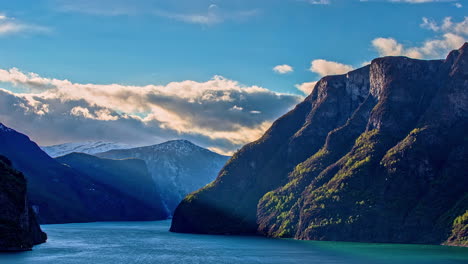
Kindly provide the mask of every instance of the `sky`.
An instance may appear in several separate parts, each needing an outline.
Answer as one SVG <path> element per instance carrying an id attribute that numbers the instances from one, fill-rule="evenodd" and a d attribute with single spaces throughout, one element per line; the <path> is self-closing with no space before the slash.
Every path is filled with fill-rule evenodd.
<path id="1" fill-rule="evenodd" d="M 406 56 L 418 59 L 443 59 L 450 50 L 458 48 L 468 39 L 468 0 L 195 0 L 16 0 L 0 2 L 0 122 L 28 135 L 41 146 L 70 142 L 99 140 L 139 145 L 150 145 L 173 139 L 187 139 L 222 154 L 231 154 L 243 145 L 260 137 L 273 121 L 291 109 L 307 95 L 321 77 L 332 74 L 342 74 L 367 64 L 374 58 L 381 56 Z"/>

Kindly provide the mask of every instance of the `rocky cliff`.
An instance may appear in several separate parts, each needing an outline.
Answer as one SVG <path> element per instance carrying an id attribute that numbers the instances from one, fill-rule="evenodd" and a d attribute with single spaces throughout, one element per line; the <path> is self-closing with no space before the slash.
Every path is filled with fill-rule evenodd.
<path id="1" fill-rule="evenodd" d="M 446 243 L 454 245 L 466 245 L 466 213 L 468 209 L 468 145 L 466 133 L 468 126 L 468 43 L 459 50 L 454 51 L 444 60 L 425 61 L 399 57 L 386 57 L 373 60 L 370 65 L 344 75 L 328 76 L 319 81 L 310 95 L 293 110 L 275 122 L 262 138 L 245 146 L 230 159 L 213 183 L 186 197 L 176 210 L 170 231 L 220 234 L 258 233 L 275 237 L 292 237 L 301 239 L 405 243 Z"/>
<path id="2" fill-rule="evenodd" d="M 34 212 L 31 207 L 28 200 L 27 195 L 26 179 L 24 178 L 23 174 L 13 169 L 10 161 L 5 156 L 0 156 L 0 251 L 17 251 L 30 250 L 32 246 L 46 241 L 47 237 L 45 233 L 41 231 Z"/>

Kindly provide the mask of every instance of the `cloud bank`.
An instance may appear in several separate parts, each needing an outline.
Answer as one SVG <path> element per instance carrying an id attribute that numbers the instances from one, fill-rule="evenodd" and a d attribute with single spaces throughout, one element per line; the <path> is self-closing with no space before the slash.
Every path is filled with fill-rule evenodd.
<path id="1" fill-rule="evenodd" d="M 418 59 L 429 59 L 440 58 L 446 55 L 449 51 L 461 47 L 468 39 L 468 17 L 465 17 L 461 22 L 453 22 L 451 17 L 446 17 L 439 23 L 424 16 L 421 26 L 422 28 L 430 30 L 438 34 L 435 38 L 429 39 L 423 42 L 421 46 L 406 47 L 393 38 L 377 38 L 372 41 L 372 45 L 374 46 L 381 56 L 406 56 Z"/>
<path id="2" fill-rule="evenodd" d="M 0 121 L 30 135 L 41 144 L 52 144 L 72 141 L 93 140 L 103 140 L 137 144 L 152 144 L 175 138 L 185 138 L 207 147 L 213 148 L 224 153 L 229 153 L 261 136 L 273 121 L 301 100 L 299 96 L 277 93 L 258 86 L 246 86 L 220 76 L 216 76 L 205 82 L 190 81 L 174 82 L 163 85 L 132 86 L 116 84 L 101 85 L 95 84 L 81 84 L 59 79 L 46 78 L 34 73 L 26 73 L 14 68 L 8 70 L 0 69 L 0 82 L 27 89 L 28 93 L 14 93 L 5 89 L 0 89 Z"/>

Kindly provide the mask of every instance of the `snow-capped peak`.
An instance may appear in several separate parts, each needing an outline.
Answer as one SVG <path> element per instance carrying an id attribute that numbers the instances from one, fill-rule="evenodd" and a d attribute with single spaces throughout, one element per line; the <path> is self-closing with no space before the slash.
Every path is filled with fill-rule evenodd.
<path id="1" fill-rule="evenodd" d="M 94 154 L 116 149 L 125 149 L 133 147 L 133 146 L 125 144 L 109 142 L 101 141 L 89 141 L 85 142 L 78 142 L 66 143 L 57 145 L 40 147 L 50 156 L 53 157 L 57 157 L 69 154 L 75 152 L 90 154 Z"/>

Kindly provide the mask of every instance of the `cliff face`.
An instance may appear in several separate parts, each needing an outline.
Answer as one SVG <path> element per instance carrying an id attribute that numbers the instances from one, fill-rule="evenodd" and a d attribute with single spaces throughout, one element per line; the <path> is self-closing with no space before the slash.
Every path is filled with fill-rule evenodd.
<path id="1" fill-rule="evenodd" d="M 42 232 L 36 219 L 35 214 L 30 205 L 27 198 L 27 193 L 26 180 L 22 174 L 11 167 L 11 162 L 3 156 L 0 156 L 0 251 L 17 251 L 30 250 L 33 245 L 44 243 L 47 238 L 46 234 Z"/>
<path id="2" fill-rule="evenodd" d="M 181 232 L 222 233 L 254 233 L 257 229 L 256 218 L 257 204 L 259 200 L 265 193 L 278 187 L 287 182 L 287 175 L 298 163 L 302 162 L 319 150 L 329 132 L 335 128 L 343 125 L 356 108 L 365 100 L 364 96 L 369 89 L 369 82 L 365 77 L 369 72 L 369 66 L 346 75 L 325 77 L 317 85 L 313 92 L 293 110 L 275 122 L 262 138 L 245 146 L 231 158 L 219 174 L 215 182 L 196 192 L 186 197 L 176 210 L 173 220 L 172 231 Z"/>
<path id="3" fill-rule="evenodd" d="M 309 96 L 293 110 L 278 120 L 261 139 L 244 147 L 228 162 L 214 183 L 186 197 L 176 210 L 171 230 L 178 232 L 217 233 L 258 233 L 275 237 L 292 237 L 300 239 L 410 243 L 448 243 L 456 246 L 466 243 L 466 212 L 468 208 L 468 150 L 466 132 L 468 128 L 468 43 L 459 50 L 453 51 L 446 60 L 423 61 L 400 57 L 387 57 L 374 60 L 371 65 L 344 75 L 324 77 Z"/>

